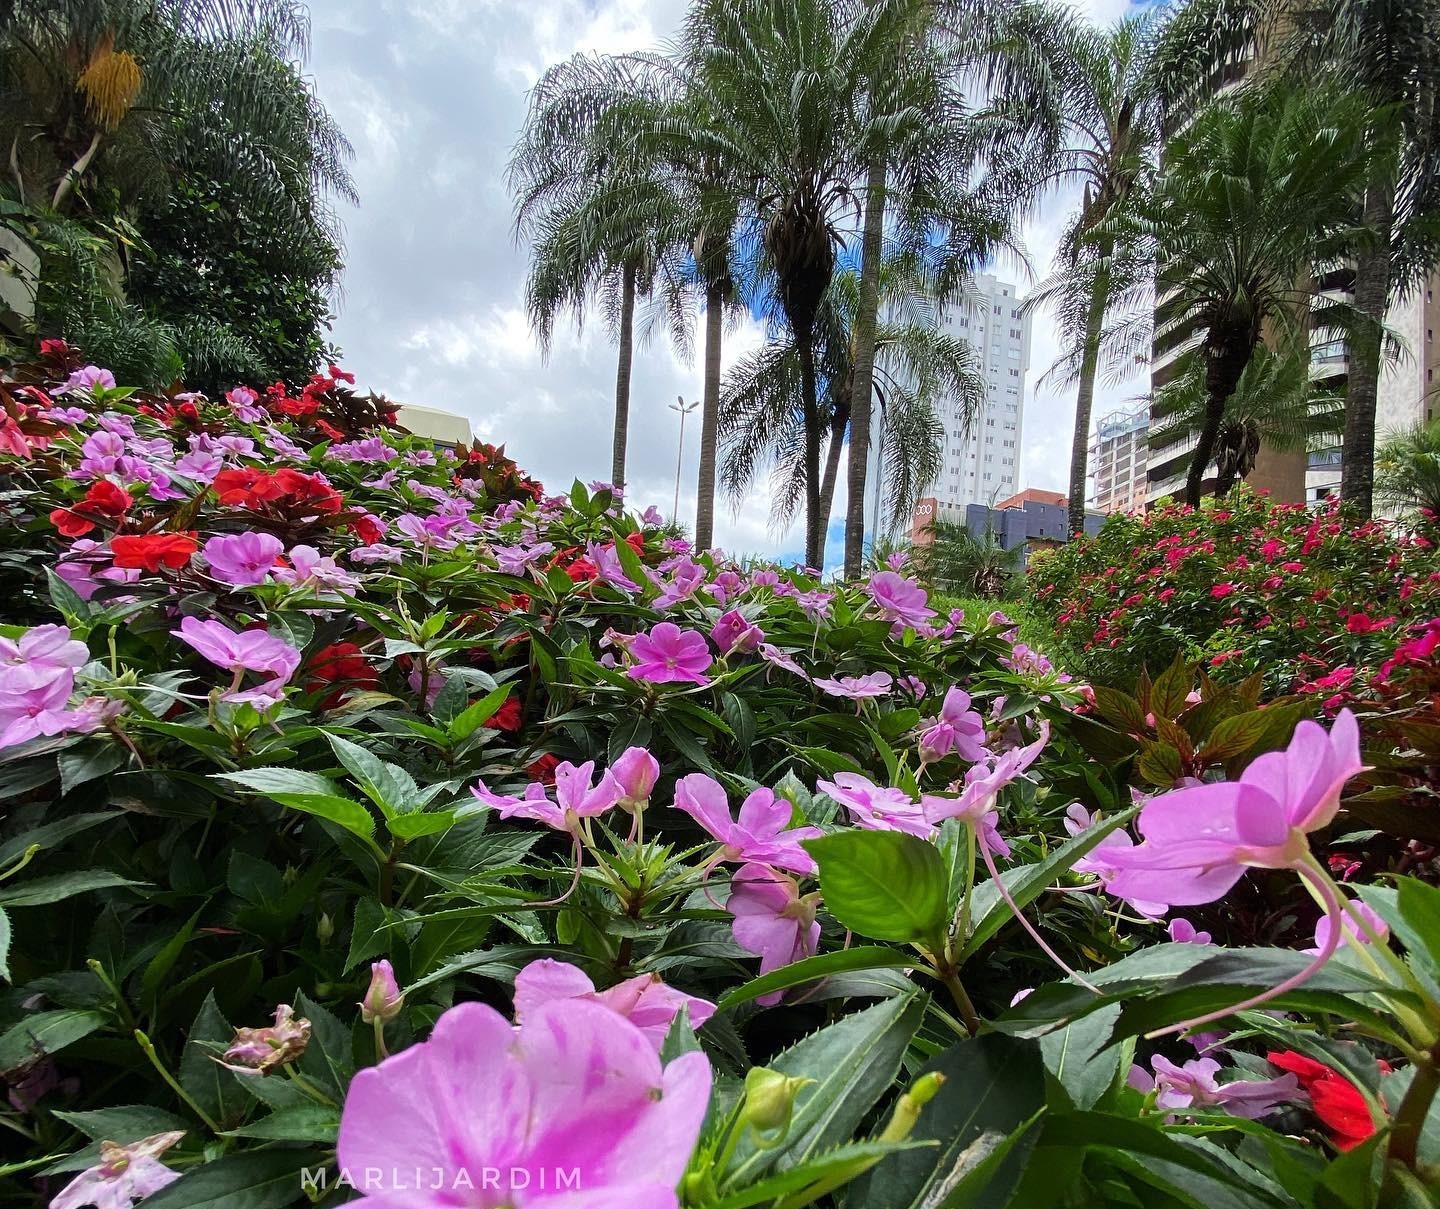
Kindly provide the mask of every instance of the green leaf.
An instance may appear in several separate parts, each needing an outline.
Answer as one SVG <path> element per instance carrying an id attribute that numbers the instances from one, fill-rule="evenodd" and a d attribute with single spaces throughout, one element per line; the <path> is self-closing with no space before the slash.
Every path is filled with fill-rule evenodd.
<path id="1" fill-rule="evenodd" d="M 61 779 L 61 794 L 66 796 L 82 785 L 107 775 L 124 766 L 129 758 L 129 751 L 119 742 L 103 740 L 84 744 L 59 753 L 57 764 Z"/>
<path id="2" fill-rule="evenodd" d="M 447 726 L 447 733 L 452 740 L 459 741 L 469 737 L 498 711 L 510 694 L 511 688 L 507 685 L 501 685 L 488 693 L 477 701 L 469 705 L 452 719 Z"/>
<path id="3" fill-rule="evenodd" d="M 182 1087 L 210 1117 L 223 1125 L 238 1122 L 249 1102 L 234 1074 L 214 1060 L 233 1039 L 235 1030 L 220 1011 L 211 989 L 190 1028 L 182 1055 L 178 1075 Z"/>
<path id="4" fill-rule="evenodd" d="M 915 954 L 879 946 L 858 946 L 803 959 L 761 976 L 731 990 L 719 1000 L 718 1010 L 725 1011 L 772 992 L 803 984 L 835 974 L 882 968 L 913 968 L 918 960 Z"/>
<path id="5" fill-rule="evenodd" d="M 343 1102 L 345 1091 L 355 1070 L 352 1030 L 326 1008 L 315 1002 L 302 992 L 296 999 L 296 1013 L 311 1022 L 311 1038 L 299 1063 L 299 1070 L 333 1093 L 339 1102 Z"/>
<path id="6" fill-rule="evenodd" d="M 158 995 L 161 985 L 169 975 L 185 946 L 191 940 L 203 910 L 202 905 L 166 942 L 148 964 L 142 977 L 142 991 L 146 999 L 153 1005 L 158 1002 Z"/>
<path id="7" fill-rule="evenodd" d="M 796 1096 L 790 1131 L 784 1145 L 769 1150 L 758 1147 L 751 1131 L 739 1142 L 725 1174 L 728 1183 L 751 1183 L 773 1170 L 788 1170 L 851 1138 L 876 1101 L 892 1084 L 904 1055 L 925 1014 L 926 997 L 918 993 L 887 1000 L 835 1022 L 773 1058 L 767 1065 L 785 1075 L 812 1079 Z"/>
<path id="8" fill-rule="evenodd" d="M 935 937 L 947 924 L 947 879 L 943 863 L 934 845 L 906 833 L 855 829 L 801 842 L 803 847 L 818 861 L 821 891 L 828 910 L 841 924 L 864 937 L 901 942 L 913 942 Z"/>
<path id="9" fill-rule="evenodd" d="M 936 1095 L 921 1111 L 910 1138 L 939 1141 L 939 1151 L 907 1151 L 887 1158 L 867 1176 L 868 1199 L 861 1202 L 878 1209 L 912 1209 L 941 1203 L 949 1186 L 1039 1112 L 1045 1105 L 1044 1066 L 1038 1044 L 997 1035 L 984 1035 L 959 1042 L 925 1064 L 920 1073 L 939 1072 L 946 1079 Z M 994 1140 L 992 1146 L 975 1146 L 987 1134 Z M 1018 1165 L 1007 1177 L 1012 1185 L 1019 1172 Z M 993 1174 L 990 1183 L 1006 1178 Z"/>
<path id="10" fill-rule="evenodd" d="M 1184 773 L 1179 752 L 1173 745 L 1146 740 L 1142 745 L 1142 752 L 1137 763 L 1138 772 L 1152 785 L 1163 788 L 1172 788 Z"/>
<path id="11" fill-rule="evenodd" d="M 145 1199 L 146 1209 L 284 1209 L 303 1199 L 302 1173 L 325 1167 L 325 1156 L 320 1152 L 278 1149 L 230 1155 L 188 1172 L 183 1177 Z"/>
<path id="12" fill-rule="evenodd" d="M 1151 713 L 1158 719 L 1173 720 L 1183 710 L 1192 682 L 1191 670 L 1183 654 L 1177 654 L 1173 662 L 1156 680 L 1151 689 L 1149 706 Z"/>
<path id="13" fill-rule="evenodd" d="M 58 1052 L 107 1024 L 107 1016 L 94 1010 L 60 1009 L 31 1014 L 0 1036 L 0 1070 L 10 1071 L 33 1062 L 36 1058 Z"/>
<path id="14" fill-rule="evenodd" d="M 1058 847 L 1039 863 L 1001 872 L 1005 886 L 1016 905 L 1023 909 L 1053 883 L 1055 878 L 1092 850 L 1109 834 L 1132 819 L 1140 807 L 1132 807 L 1107 818 Z M 992 883 L 987 881 L 976 888 L 972 900 L 972 932 L 961 954 L 962 961 L 972 955 L 1012 917 L 1013 912 Z"/>
<path id="15" fill-rule="evenodd" d="M 1115 1082 L 1121 1059 L 1121 1046 L 1110 1043 L 1110 1036 L 1121 1012 L 1120 1004 L 1112 1004 L 1072 1022 L 1063 1028 L 1046 1034 L 1039 1041 L 1046 1068 L 1060 1084 L 1074 1109 L 1091 1109 Z"/>
<path id="16" fill-rule="evenodd" d="M 119 815 L 119 811 L 101 811 L 67 816 L 25 831 L 0 845 L 0 869 L 10 865 L 32 846 L 45 850 L 57 846 L 70 837 Z"/>
<path id="17" fill-rule="evenodd" d="M 316 774 L 283 768 L 265 768 L 212 775 L 217 779 L 228 780 L 267 797 L 281 805 L 326 819 L 367 840 L 371 840 L 374 833 L 374 819 L 363 805 L 341 794 L 333 782 Z"/>
<path id="18" fill-rule="evenodd" d="M 77 871 L 24 881 L 0 889 L 0 907 L 20 907 L 52 904 L 81 894 L 97 890 L 142 885 L 109 871 L 96 869 Z"/>
<path id="19" fill-rule="evenodd" d="M 418 804 L 421 794 L 413 778 L 403 769 L 380 760 L 364 747 L 332 733 L 327 733 L 326 737 L 340 762 L 352 776 L 365 794 L 386 814 L 409 811 Z"/>
<path id="20" fill-rule="evenodd" d="M 51 601 L 64 616 L 68 622 L 85 622 L 92 616 L 91 606 L 75 590 L 72 586 L 54 572 L 53 568 L 46 566 L 45 571 Z"/>
<path id="21" fill-rule="evenodd" d="M 863 1170 L 889 1155 L 925 1145 L 914 1141 L 891 1143 L 876 1141 L 862 1141 L 839 1146 L 798 1166 L 768 1177 L 714 1201 L 707 1201 L 704 1209 L 748 1209 L 752 1206 L 769 1204 L 787 1194 L 798 1192 L 822 1180 L 830 1181 L 848 1171 Z"/>
<path id="22" fill-rule="evenodd" d="M 1411 877 L 1399 879 L 1397 886 L 1397 911 L 1406 928 L 1402 938 L 1413 959 L 1423 964 L 1434 978 L 1440 979 L 1440 889 L 1427 885 Z"/>
<path id="23" fill-rule="evenodd" d="M 340 1115 L 338 1110 L 309 1102 L 278 1110 L 265 1117 L 227 1132 L 227 1136 L 294 1142 L 307 1142 L 334 1145 L 338 1132 Z"/>

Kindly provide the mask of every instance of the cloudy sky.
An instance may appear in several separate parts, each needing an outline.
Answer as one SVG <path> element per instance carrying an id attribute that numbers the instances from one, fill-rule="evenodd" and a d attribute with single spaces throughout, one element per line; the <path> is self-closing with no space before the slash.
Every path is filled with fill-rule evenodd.
<path id="1" fill-rule="evenodd" d="M 526 251 L 514 244 L 503 169 L 525 111 L 526 94 L 545 67 L 578 51 L 618 52 L 657 47 L 678 27 L 685 0 L 311 0 L 313 34 L 310 70 L 319 94 L 355 144 L 354 172 L 362 205 L 344 211 L 347 265 L 334 336 L 360 383 L 400 401 L 424 404 L 467 415 L 478 435 L 504 444 L 523 467 L 558 489 L 579 478 L 608 478 L 615 353 L 600 322 L 558 330 L 547 362 L 527 328 L 522 303 Z M 700 369 L 657 339 L 636 355 L 629 454 L 630 501 L 672 506 L 679 418 L 667 405 L 701 395 Z M 1034 383 L 1057 353 L 1052 326 L 1042 313 L 1036 317 L 1021 464 L 1021 485 L 1065 490 L 1073 397 L 1036 396 Z M 801 535 L 771 532 L 762 488 L 734 514 L 723 505 L 717 517 L 716 543 L 733 552 L 778 554 L 796 551 Z M 1025 233 L 1028 257 L 1042 276 L 1072 197 L 1057 196 Z M 697 428 L 689 424 L 679 514 L 693 523 Z M 1130 0 L 1084 0 L 1079 6 L 1101 21 L 1127 10 Z M 728 336 L 727 361 L 762 338 L 753 324 Z M 1100 392 L 1099 411 L 1134 394 L 1132 387 Z M 1020 283 L 1022 296 L 1028 278 L 1022 266 L 1001 264 L 997 270 Z"/>

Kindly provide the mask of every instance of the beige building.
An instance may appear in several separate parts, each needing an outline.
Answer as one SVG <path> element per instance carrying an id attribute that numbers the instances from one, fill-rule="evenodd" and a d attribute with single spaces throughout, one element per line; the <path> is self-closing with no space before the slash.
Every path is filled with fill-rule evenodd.
<path id="1" fill-rule="evenodd" d="M 1088 451 L 1093 483 L 1089 506 L 1103 513 L 1143 511 L 1147 500 L 1150 420 L 1148 403 L 1135 408 L 1114 412 L 1100 418 L 1095 427 L 1094 442 Z"/>

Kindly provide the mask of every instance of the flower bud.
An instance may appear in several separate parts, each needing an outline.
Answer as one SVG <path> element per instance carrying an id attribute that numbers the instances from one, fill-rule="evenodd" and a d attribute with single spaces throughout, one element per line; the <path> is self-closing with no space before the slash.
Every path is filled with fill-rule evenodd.
<path id="1" fill-rule="evenodd" d="M 296 1017 L 290 1004 L 277 1005 L 274 1025 L 261 1028 L 238 1028 L 231 1043 L 219 1061 L 229 1069 L 240 1075 L 267 1075 L 298 1059 L 307 1048 L 312 1024 L 306 1019 Z"/>
<path id="2" fill-rule="evenodd" d="M 655 757 L 645 748 L 634 746 L 627 749 L 611 764 L 609 772 L 624 790 L 618 805 L 628 810 L 645 809 L 659 776 L 660 766 Z"/>
<path id="3" fill-rule="evenodd" d="M 784 1132 L 789 1126 L 796 1097 L 802 1088 L 814 1082 L 813 1079 L 789 1076 L 765 1067 L 755 1067 L 748 1072 L 745 1081 L 745 1102 L 740 1121 L 761 1132 Z"/>
<path id="4" fill-rule="evenodd" d="M 404 997 L 396 979 L 390 962 L 383 959 L 373 963 L 371 981 L 359 1005 L 363 1022 L 370 1024 L 377 1020 L 383 1023 L 393 1020 L 400 1013 Z"/>
<path id="5" fill-rule="evenodd" d="M 335 927 L 334 922 L 330 915 L 322 912 L 317 923 L 316 933 L 318 943 L 322 946 L 328 945 L 335 935 Z"/>

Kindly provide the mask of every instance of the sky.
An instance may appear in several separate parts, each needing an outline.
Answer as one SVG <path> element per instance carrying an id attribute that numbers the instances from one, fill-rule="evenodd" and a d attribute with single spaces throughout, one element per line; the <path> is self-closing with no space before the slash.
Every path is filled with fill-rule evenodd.
<path id="1" fill-rule="evenodd" d="M 312 46 L 307 70 L 321 99 L 353 142 L 359 207 L 341 206 L 346 265 L 332 337 L 362 389 L 467 416 L 477 436 L 503 445 L 521 466 L 554 490 L 609 476 L 616 352 L 598 315 L 580 329 L 560 324 L 545 359 L 526 321 L 522 297 L 528 251 L 515 242 L 504 168 L 525 114 L 526 94 L 547 66 L 580 51 L 613 53 L 657 48 L 679 27 L 685 0 L 311 0 Z M 682 358 L 659 333 L 637 352 L 632 383 L 627 502 L 639 507 L 655 503 L 669 516 L 674 501 L 679 417 L 668 405 L 701 396 L 700 360 Z M 1075 392 L 1036 394 L 1036 381 L 1059 353 L 1053 323 L 1040 311 L 1035 315 L 1020 468 L 1020 486 L 1066 490 Z M 723 500 L 717 506 L 715 544 L 733 553 L 784 557 L 802 546 L 802 533 L 771 530 L 764 482 L 734 510 Z M 1058 235 L 1078 197 L 1061 193 L 1049 198 L 1023 232 L 1030 267 L 1004 261 L 994 269 L 1024 290 L 1048 271 Z M 680 487 L 679 518 L 693 526 L 699 413 L 688 421 Z M 726 335 L 726 365 L 764 339 L 759 327 L 747 321 Z M 1084 0 L 1077 6 L 1102 22 L 1128 11 L 1130 0 Z M 1097 416 L 1134 398 L 1140 384 L 1097 390 Z M 834 515 L 844 517 L 843 475 Z"/>

